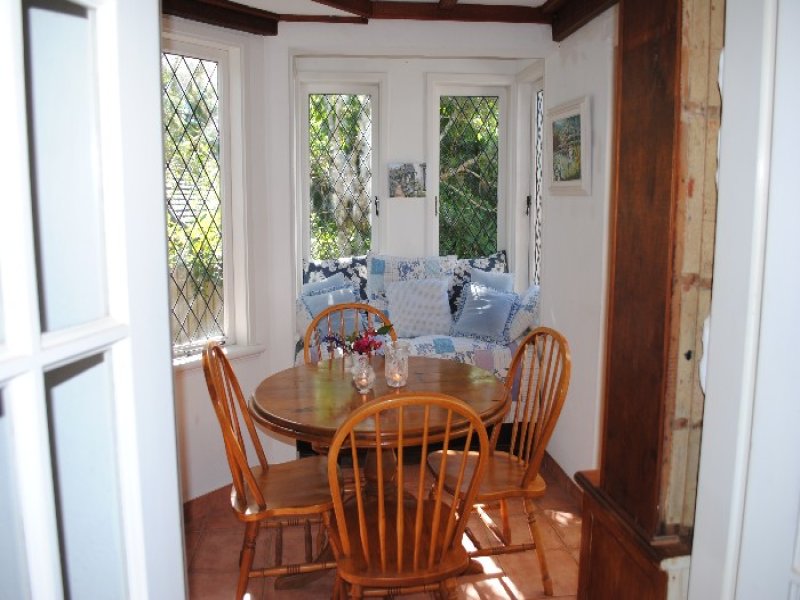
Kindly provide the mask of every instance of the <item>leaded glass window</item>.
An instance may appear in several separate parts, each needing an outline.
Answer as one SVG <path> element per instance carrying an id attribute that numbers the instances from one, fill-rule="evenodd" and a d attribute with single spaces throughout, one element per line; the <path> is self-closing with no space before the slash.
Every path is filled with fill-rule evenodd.
<path id="1" fill-rule="evenodd" d="M 372 97 L 365 94 L 309 94 L 308 101 L 310 222 L 309 251 L 311 259 L 326 259 L 364 254 L 371 248 L 372 128 Z"/>
<path id="2" fill-rule="evenodd" d="M 439 198 L 439 255 L 456 254 L 463 257 L 485 256 L 497 251 L 498 221 L 499 115 L 500 102 L 498 96 L 440 96 L 440 149 Z"/>
<path id="3" fill-rule="evenodd" d="M 188 351 L 209 339 L 225 339 L 224 316 L 222 205 L 220 174 L 220 127 L 219 62 L 168 53 L 162 53 L 162 100 L 164 135 L 165 185 L 170 283 L 171 327 L 173 345 L 176 352 Z"/>

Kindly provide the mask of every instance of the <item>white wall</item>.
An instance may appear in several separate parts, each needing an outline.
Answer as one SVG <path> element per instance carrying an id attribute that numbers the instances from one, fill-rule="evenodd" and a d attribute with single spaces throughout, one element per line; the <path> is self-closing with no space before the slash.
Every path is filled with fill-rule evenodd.
<path id="1" fill-rule="evenodd" d="M 599 456 L 602 368 L 604 341 L 607 274 L 607 255 L 612 123 L 613 65 L 616 34 L 616 8 L 612 8 L 564 41 L 545 61 L 545 110 L 584 96 L 590 96 L 592 124 L 592 171 L 591 194 L 587 196 L 550 196 L 546 183 L 543 204 L 543 244 L 541 281 L 542 323 L 560 330 L 569 341 L 572 358 L 572 377 L 566 402 L 548 451 L 571 477 L 578 470 L 596 468 Z"/>
<path id="2" fill-rule="evenodd" d="M 585 94 L 592 95 L 594 177 L 591 197 L 545 199 L 543 322 L 563 330 L 573 347 L 573 380 L 565 411 L 550 450 L 569 474 L 597 465 L 600 368 L 604 306 L 606 224 L 608 207 L 608 158 L 612 83 L 611 70 L 615 14 L 612 10 L 558 46 L 552 42 L 549 27 L 536 25 L 376 22 L 364 26 L 282 23 L 278 37 L 257 37 L 172 18 L 165 19 L 165 26 L 174 32 L 216 38 L 241 47 L 245 75 L 246 175 L 253 336 L 249 344 L 263 346 L 264 352 L 233 361 L 245 394 L 249 394 L 265 376 L 290 366 L 293 358 L 293 315 L 298 260 L 296 256 L 293 99 L 295 67 L 338 70 L 359 69 L 386 74 L 388 116 L 383 160 L 426 160 L 426 72 L 482 73 L 488 70 L 513 75 L 532 63 L 531 59 L 546 57 L 546 102 L 549 107 Z M 176 372 L 176 397 L 184 499 L 196 497 L 230 481 L 218 432 L 200 369 L 196 367 Z M 405 226 L 386 230 L 382 250 L 399 253 L 421 253 L 425 224 L 413 222 L 425 213 L 420 200 L 382 201 L 382 213 Z M 293 447 L 278 440 L 269 442 L 267 452 L 273 461 L 293 457 Z M 521 165 L 511 164 L 511 185 L 519 185 Z M 520 224 L 512 221 L 508 230 L 519 236 Z M 521 145 L 526 134 L 513 131 Z"/>

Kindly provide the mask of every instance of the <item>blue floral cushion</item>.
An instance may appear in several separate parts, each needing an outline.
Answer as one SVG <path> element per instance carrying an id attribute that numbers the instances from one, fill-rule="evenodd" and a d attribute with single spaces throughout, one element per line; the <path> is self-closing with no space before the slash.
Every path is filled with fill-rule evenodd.
<path id="1" fill-rule="evenodd" d="M 303 284 L 320 281 L 335 275 L 340 272 L 355 290 L 362 301 L 366 301 L 367 263 L 367 255 L 355 256 L 332 259 L 304 261 L 303 272 Z"/>
<path id="2" fill-rule="evenodd" d="M 465 298 L 451 330 L 451 335 L 458 336 L 466 336 L 497 343 L 506 343 L 510 342 L 509 331 L 510 323 L 518 307 L 519 297 L 514 293 L 501 292 L 476 283 L 470 283 L 465 289 L 464 294 Z"/>
<path id="3" fill-rule="evenodd" d="M 538 325 L 540 320 L 540 287 L 536 284 L 532 284 L 525 293 L 521 299 L 519 304 L 519 308 L 515 314 L 509 327 L 509 335 L 511 339 L 516 339 Z"/>
<path id="4" fill-rule="evenodd" d="M 301 296 L 306 296 L 342 288 L 348 285 L 344 273 L 338 272 L 330 277 L 320 280 L 311 281 L 303 284 L 301 288 Z"/>
<path id="5" fill-rule="evenodd" d="M 471 274 L 472 270 L 478 270 L 508 273 L 508 265 L 507 256 L 505 250 L 501 250 L 494 254 L 488 256 L 475 258 L 466 258 L 457 260 L 453 273 L 453 279 L 449 295 L 451 312 L 454 316 L 458 311 L 461 305 L 461 297 L 463 292 L 464 286 L 471 281 Z"/>
<path id="6" fill-rule="evenodd" d="M 388 311 L 388 303 L 386 295 L 386 285 L 392 282 L 433 278 L 440 278 L 444 276 L 450 276 L 456 264 L 456 258 L 452 256 L 439 257 L 435 256 L 414 258 L 383 255 L 376 254 L 367 256 L 367 268 L 368 274 L 366 288 L 368 302 L 384 312 Z"/>

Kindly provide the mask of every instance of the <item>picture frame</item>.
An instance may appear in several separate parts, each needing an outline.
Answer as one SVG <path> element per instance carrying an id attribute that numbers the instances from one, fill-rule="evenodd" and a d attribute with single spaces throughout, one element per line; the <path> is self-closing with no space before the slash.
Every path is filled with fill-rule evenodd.
<path id="1" fill-rule="evenodd" d="M 548 111 L 546 125 L 546 153 L 548 157 L 547 172 L 550 193 L 554 195 L 589 195 L 591 191 L 591 130 L 590 99 L 588 95 L 557 106 Z"/>
<path id="2" fill-rule="evenodd" d="M 403 163 L 397 162 L 387 164 L 389 197 L 426 197 L 426 162 L 415 163 L 407 162 Z"/>

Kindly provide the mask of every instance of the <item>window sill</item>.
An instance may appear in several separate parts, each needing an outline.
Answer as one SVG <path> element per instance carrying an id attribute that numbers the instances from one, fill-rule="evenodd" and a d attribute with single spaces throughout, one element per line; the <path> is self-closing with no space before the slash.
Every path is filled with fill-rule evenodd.
<path id="1" fill-rule="evenodd" d="M 259 355 L 265 351 L 265 347 L 260 345 L 233 345 L 224 348 L 225 355 L 232 360 L 252 356 Z M 199 351 L 195 354 L 173 358 L 172 366 L 175 373 L 202 368 L 202 351 Z"/>

